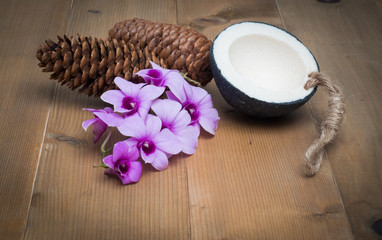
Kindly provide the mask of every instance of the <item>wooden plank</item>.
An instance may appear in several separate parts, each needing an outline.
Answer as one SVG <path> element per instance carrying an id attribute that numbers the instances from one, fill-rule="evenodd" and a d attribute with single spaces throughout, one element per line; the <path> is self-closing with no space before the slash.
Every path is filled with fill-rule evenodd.
<path id="1" fill-rule="evenodd" d="M 351 239 L 352 235 L 345 211 L 329 163 L 325 161 L 322 172 L 314 178 L 306 178 L 303 174 L 303 155 L 317 134 L 308 105 L 285 117 L 278 119 L 255 119 L 241 115 L 228 106 L 220 95 L 215 84 L 211 83 L 207 87 L 220 114 L 221 119 L 216 136 L 212 138 L 206 135 L 201 137 L 197 151 L 187 162 L 190 208 L 191 239 Z M 179 1 L 178 2 L 178 23 L 187 24 L 203 32 L 212 39 L 224 28 L 232 23 L 247 20 L 264 21 L 283 28 L 276 4 L 270 1 Z"/>
<path id="2" fill-rule="evenodd" d="M 327 4 L 314 1 L 294 1 L 278 0 L 280 11 L 288 30 L 301 36 L 301 38 L 315 54 L 322 70 L 343 85 L 346 103 L 346 117 L 340 135 L 333 145 L 328 148 L 328 154 L 352 228 L 353 233 L 356 239 L 375 239 L 380 237 L 371 227 L 375 221 L 382 219 L 382 164 L 382 126 L 382 106 L 381 82 L 382 72 L 382 30 L 381 14 L 382 6 L 381 1 L 358 1 L 354 0 L 342 1 L 336 4 Z M 321 122 L 325 116 L 327 97 L 323 90 L 311 101 L 311 107 L 317 122 Z"/>
<path id="3" fill-rule="evenodd" d="M 65 27 L 65 22 L 70 4 L 67 0 L 39 1 L 29 1 L 19 0 L 17 1 L 3 1 L 0 10 L 0 82 L 1 86 L 0 91 L 0 157 L 2 166 L 0 170 L 0 207 L 0 239 L 21 239 L 24 235 L 35 176 L 38 164 L 41 145 L 45 130 L 48 113 L 53 95 L 54 83 L 47 80 L 38 68 L 35 54 L 39 44 L 54 33 L 52 29 L 62 31 Z"/>
<path id="4" fill-rule="evenodd" d="M 162 172 L 158 172 L 147 166 L 143 169 L 143 175 L 139 183 L 135 185 L 124 186 L 116 179 L 112 179 L 104 175 L 102 169 L 91 168 L 93 164 L 99 164 L 101 160 L 99 149 L 100 144 L 93 145 L 91 132 L 85 132 L 81 126 L 82 121 L 91 118 L 91 114 L 81 111 L 83 107 L 100 108 L 105 106 L 101 100 L 80 96 L 60 86 L 56 92 L 44 142 L 42 156 L 33 196 L 33 200 L 28 220 L 28 227 L 24 238 L 29 239 L 187 239 L 189 234 L 186 158 L 181 157 L 173 158 L 168 169 Z M 176 23 L 176 6 L 175 1 L 113 1 L 113 5 L 107 1 L 88 1 L 74 1 L 68 24 L 67 33 L 97 36 L 106 36 L 109 29 L 118 21 L 134 17 L 140 17 L 153 20 Z"/>

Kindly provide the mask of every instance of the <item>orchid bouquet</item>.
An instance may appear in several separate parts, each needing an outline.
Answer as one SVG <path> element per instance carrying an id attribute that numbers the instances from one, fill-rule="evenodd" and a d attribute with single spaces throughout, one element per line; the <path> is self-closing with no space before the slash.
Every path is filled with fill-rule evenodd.
<path id="1" fill-rule="evenodd" d="M 100 96 L 103 101 L 113 105 L 113 109 L 109 107 L 102 109 L 83 109 L 92 112 L 94 118 L 83 122 L 82 126 L 86 130 L 92 124 L 95 144 L 109 127 L 115 127 L 126 139 L 115 144 L 111 155 L 106 156 L 105 145 L 110 136 L 111 130 L 101 147 L 103 158 L 103 164 L 99 165 L 106 168 L 105 174 L 118 177 L 124 184 L 134 183 L 139 181 L 142 171 L 141 160 L 152 165 L 156 170 L 163 170 L 167 168 L 169 158 L 181 152 L 188 154 L 195 154 L 201 127 L 210 134 L 214 135 L 218 125 L 219 118 L 217 110 L 213 108 L 211 97 L 203 88 L 192 86 L 188 83 L 179 71 L 165 69 L 151 61 L 152 69 L 144 69 L 135 74 L 143 78 L 146 83 L 135 84 L 117 76 L 114 81 L 120 90 L 109 90 Z"/>

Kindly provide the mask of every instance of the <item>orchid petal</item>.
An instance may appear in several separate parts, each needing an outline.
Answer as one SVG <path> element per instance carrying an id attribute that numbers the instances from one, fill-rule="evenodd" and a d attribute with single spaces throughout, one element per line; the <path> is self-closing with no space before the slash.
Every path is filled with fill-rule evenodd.
<path id="1" fill-rule="evenodd" d="M 85 108 L 84 108 L 81 110 L 88 111 L 89 111 L 93 113 L 95 111 L 101 111 L 97 109 Z"/>
<path id="2" fill-rule="evenodd" d="M 106 131 L 107 127 L 107 125 L 100 120 L 98 118 L 98 121 L 94 122 L 93 126 L 93 130 L 92 132 L 94 135 L 94 143 L 97 143 L 100 138 L 101 138 L 102 134 Z"/>
<path id="3" fill-rule="evenodd" d="M 152 67 L 152 69 L 160 70 L 161 71 L 170 71 L 170 70 L 163 68 L 159 65 L 155 63 L 152 61 L 150 61 L 150 63 Z"/>
<path id="4" fill-rule="evenodd" d="M 167 156 L 163 153 L 159 151 L 157 151 L 161 153 L 160 156 L 161 156 L 159 159 L 159 157 L 154 160 L 151 164 L 154 168 L 160 171 L 166 169 L 168 166 L 168 160 Z"/>
<path id="5" fill-rule="evenodd" d="M 212 100 L 211 95 L 208 94 L 204 97 L 203 98 L 199 103 L 199 108 L 198 108 L 199 110 L 204 109 L 209 109 L 213 108 L 213 104 Z"/>
<path id="6" fill-rule="evenodd" d="M 153 103 L 152 108 L 156 115 L 161 119 L 164 124 L 171 124 L 174 120 L 181 109 L 181 104 L 175 101 L 168 99 L 158 99 Z"/>
<path id="7" fill-rule="evenodd" d="M 148 134 L 147 138 L 148 137 L 150 137 L 150 138 L 155 136 L 158 135 L 162 127 L 162 123 L 160 119 L 156 116 L 152 115 L 148 115 L 145 122 L 146 127 L 146 131 Z"/>
<path id="8" fill-rule="evenodd" d="M 103 163 L 109 167 L 109 168 L 114 169 L 115 165 L 113 161 L 113 155 L 109 155 L 107 156 L 103 159 Z"/>
<path id="9" fill-rule="evenodd" d="M 114 176 L 118 176 L 119 177 L 114 170 L 115 169 L 109 168 L 107 169 L 106 169 L 104 173 L 105 175 Z"/>
<path id="10" fill-rule="evenodd" d="M 127 136 L 133 137 L 138 139 L 146 135 L 146 127 L 144 122 L 142 118 L 137 115 L 133 115 L 124 119 L 123 123 L 119 126 L 117 128 L 122 135 Z"/>
<path id="11" fill-rule="evenodd" d="M 139 151 L 137 147 L 137 143 L 130 142 L 126 141 L 124 141 L 124 142 L 130 150 L 129 151 L 129 156 L 130 161 L 136 161 L 139 157 Z"/>
<path id="12" fill-rule="evenodd" d="M 188 93 L 188 101 L 189 101 L 195 104 L 199 105 L 203 98 L 208 95 L 208 92 L 202 88 L 189 85 L 189 88 L 185 89 L 186 93 Z"/>
<path id="13" fill-rule="evenodd" d="M 138 142 L 138 140 L 134 138 L 129 138 L 123 141 L 125 142 L 125 143 L 131 146 L 137 146 Z"/>
<path id="14" fill-rule="evenodd" d="M 183 146 L 182 145 L 179 141 L 177 137 L 169 130 L 167 129 L 163 129 L 153 140 L 153 141 L 157 148 L 158 149 L 164 152 L 172 154 L 177 154 L 181 151 Z"/>
<path id="15" fill-rule="evenodd" d="M 133 182 L 138 182 L 141 176 L 142 170 L 142 166 L 141 162 L 135 161 L 129 163 L 129 171 L 127 175 L 127 178 L 131 181 L 128 183 Z M 125 184 L 128 184 L 126 183 L 122 182 Z"/>
<path id="16" fill-rule="evenodd" d="M 139 155 L 139 153 L 136 147 L 136 146 L 133 145 L 127 142 L 123 141 L 124 142 L 119 142 L 114 145 L 113 152 L 113 161 L 114 163 L 120 160 L 136 161 L 138 159 Z"/>
<path id="17" fill-rule="evenodd" d="M 174 93 L 181 102 L 183 102 L 186 100 L 186 96 L 184 91 L 183 84 L 188 84 L 180 73 L 176 71 L 172 71 L 165 75 L 165 84 L 170 90 L 170 91 Z"/>
<path id="18" fill-rule="evenodd" d="M 144 119 L 146 118 L 150 110 L 151 106 L 153 102 L 153 101 L 149 100 L 151 101 L 141 101 L 139 104 L 139 106 L 138 113 L 141 118 Z"/>
<path id="19" fill-rule="evenodd" d="M 164 68 L 163 68 L 157 64 L 151 61 L 150 61 L 152 68 L 153 69 L 161 71 L 163 75 L 165 75 L 169 72 L 176 71 L 178 70 L 172 70 Z"/>
<path id="20" fill-rule="evenodd" d="M 148 75 L 148 74 L 151 69 L 143 69 L 139 71 L 132 75 L 135 76 L 137 75 L 142 77 L 144 75 Z"/>
<path id="21" fill-rule="evenodd" d="M 168 99 L 176 101 L 181 103 L 183 102 L 179 102 L 181 101 L 170 91 L 166 91 L 166 94 Z"/>
<path id="22" fill-rule="evenodd" d="M 118 174 L 116 174 L 124 185 L 126 185 L 132 183 L 132 182 L 128 176 L 122 176 Z"/>
<path id="23" fill-rule="evenodd" d="M 117 111 L 122 110 L 122 111 L 126 111 L 125 109 L 121 108 L 122 102 L 122 101 L 125 96 L 120 90 L 109 90 L 102 94 L 100 98 L 105 102 L 109 103 L 113 105 L 114 105 L 114 109 Z"/>
<path id="24" fill-rule="evenodd" d="M 109 107 L 105 107 L 104 110 L 105 112 L 110 113 L 114 113 L 113 109 Z"/>
<path id="25" fill-rule="evenodd" d="M 114 113 L 100 112 L 94 112 L 93 114 L 103 121 L 106 124 L 111 127 L 116 127 L 122 124 L 124 119 L 124 118 L 117 114 L 113 112 Z"/>
<path id="26" fill-rule="evenodd" d="M 155 168 L 158 170 L 163 170 L 167 168 L 168 164 L 168 159 L 166 155 L 166 154 L 159 150 L 157 150 L 149 154 L 147 154 L 142 151 L 141 152 L 142 159 L 147 163 L 149 163 Z"/>
<path id="27" fill-rule="evenodd" d="M 210 133 L 210 134 L 215 135 L 215 132 L 213 123 L 207 119 L 203 117 L 200 117 L 199 122 L 200 124 L 203 128 L 205 130 Z"/>
<path id="28" fill-rule="evenodd" d="M 165 87 L 160 87 L 153 85 L 145 85 L 141 90 L 138 95 L 138 99 L 141 101 L 148 100 L 153 100 L 157 98 L 162 95 L 165 89 Z"/>
<path id="29" fill-rule="evenodd" d="M 187 99 L 187 92 L 185 92 L 185 88 L 183 87 L 186 85 L 190 85 L 185 81 L 180 82 L 176 81 L 169 81 L 167 84 L 167 85 L 171 91 L 172 92 L 166 92 L 167 95 L 169 99 L 171 99 L 181 102 L 179 103 L 184 103 Z M 170 98 L 168 93 L 172 93 L 169 95 L 171 96 Z M 173 96 L 175 96 L 175 100 L 174 98 Z"/>
<path id="30" fill-rule="evenodd" d="M 87 131 L 88 127 L 93 124 L 97 121 L 99 120 L 96 118 L 94 118 L 92 119 L 87 120 L 82 123 L 82 126 L 85 131 Z"/>
<path id="31" fill-rule="evenodd" d="M 135 98 L 139 92 L 141 88 L 145 85 L 144 83 L 136 84 L 128 81 L 120 77 L 116 77 L 114 80 L 114 82 L 123 93 L 127 96 Z"/>
<path id="32" fill-rule="evenodd" d="M 172 125 L 173 129 L 177 129 L 182 128 L 190 124 L 191 120 L 191 116 L 190 115 L 186 110 L 181 110 L 183 111 L 180 111 L 174 120 Z"/>
<path id="33" fill-rule="evenodd" d="M 196 148 L 198 144 L 198 138 L 199 134 L 195 127 L 192 126 L 188 126 L 184 128 L 178 130 L 175 134 L 183 146 L 182 151 L 183 152 L 187 154 L 194 154 L 196 150 Z"/>
<path id="34" fill-rule="evenodd" d="M 144 152 L 142 148 L 140 148 L 139 151 L 140 151 L 140 155 L 142 159 L 145 163 L 149 163 L 151 164 L 153 160 L 154 162 L 154 157 L 153 157 L 150 155 L 155 153 L 154 152 L 150 154 L 149 155 Z"/>
<path id="35" fill-rule="evenodd" d="M 211 121 L 216 122 L 216 125 L 220 119 L 220 118 L 216 109 L 214 108 L 203 108 L 201 109 L 200 110 L 200 115 L 205 118 L 209 119 Z"/>
<path id="36" fill-rule="evenodd" d="M 159 70 L 155 69 L 145 69 L 141 70 L 133 75 L 138 75 L 143 78 L 146 83 L 150 85 L 161 86 L 163 86 L 164 82 L 164 77 L 163 73 Z"/>
<path id="37" fill-rule="evenodd" d="M 115 171 L 109 171 L 108 174 L 105 170 L 105 174 L 113 175 L 114 176 L 118 176 L 121 181 L 124 185 L 138 182 L 141 176 L 142 171 L 142 167 L 140 162 L 130 162 L 126 165 L 128 165 L 128 171 L 126 175 L 122 175 Z"/>
<path id="38" fill-rule="evenodd" d="M 205 130 L 213 135 L 214 135 L 218 125 L 219 117 L 217 117 L 217 113 L 216 109 L 210 109 L 208 115 L 204 114 L 200 116 L 199 121 L 200 124 Z"/>
<path id="39" fill-rule="evenodd" d="M 198 136 L 200 135 L 200 124 L 197 122 L 195 122 L 191 124 L 188 126 L 192 126 L 195 130 L 196 131 Z"/>
<path id="40" fill-rule="evenodd" d="M 201 116 L 202 116 L 211 120 L 212 121 L 219 121 L 220 119 L 220 118 L 216 109 L 215 108 L 211 108 L 205 109 L 201 108 L 203 109 L 200 109 L 200 112 Z"/>

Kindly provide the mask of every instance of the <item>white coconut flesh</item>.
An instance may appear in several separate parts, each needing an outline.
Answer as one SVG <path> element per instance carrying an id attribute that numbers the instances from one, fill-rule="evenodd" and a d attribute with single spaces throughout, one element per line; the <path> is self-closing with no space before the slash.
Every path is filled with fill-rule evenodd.
<path id="1" fill-rule="evenodd" d="M 223 77 L 239 90 L 251 97 L 267 102 L 282 103 L 296 101 L 304 98 L 310 94 L 313 89 L 304 90 L 304 85 L 308 79 L 308 74 L 314 71 L 318 71 L 318 66 L 312 54 L 300 41 L 290 34 L 282 30 L 271 25 L 255 22 L 243 22 L 229 27 L 219 34 L 219 36 L 215 39 L 213 47 L 214 59 Z"/>

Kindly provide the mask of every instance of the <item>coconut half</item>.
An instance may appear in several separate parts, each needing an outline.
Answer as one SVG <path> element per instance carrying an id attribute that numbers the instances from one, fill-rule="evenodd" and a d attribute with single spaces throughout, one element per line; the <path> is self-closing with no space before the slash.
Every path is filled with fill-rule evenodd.
<path id="1" fill-rule="evenodd" d="M 269 24 L 258 22 L 243 22 L 230 26 L 221 32 L 215 39 L 211 48 L 211 66 L 215 81 L 222 95 L 231 106 L 247 114 L 262 117 L 271 117 L 280 116 L 295 110 L 309 100 L 315 92 L 316 88 L 306 90 L 304 86 L 308 79 L 309 73 L 320 70 L 312 53 L 294 36 L 284 30 Z"/>

